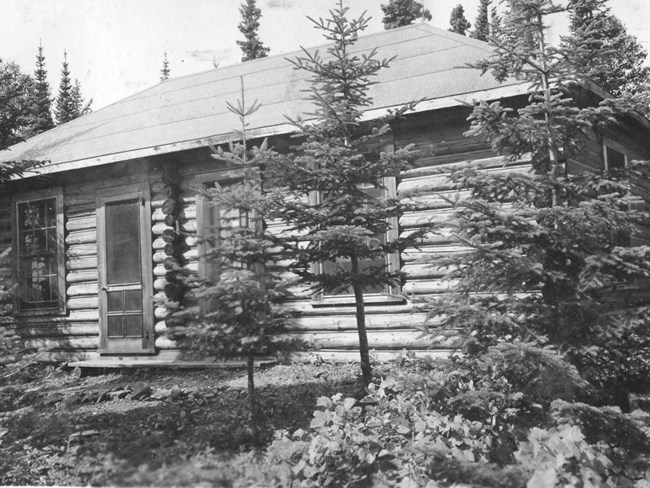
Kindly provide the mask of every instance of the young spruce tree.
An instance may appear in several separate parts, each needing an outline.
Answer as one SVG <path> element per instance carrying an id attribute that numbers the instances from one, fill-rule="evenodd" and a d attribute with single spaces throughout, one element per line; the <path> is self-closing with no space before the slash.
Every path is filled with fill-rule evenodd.
<path id="1" fill-rule="evenodd" d="M 231 142 L 228 150 L 212 146 L 214 159 L 226 164 L 238 177 L 232 184 L 216 184 L 202 192 L 218 222 L 202 238 L 205 251 L 201 257 L 211 271 L 204 277 L 194 277 L 187 281 L 193 288 L 190 298 L 202 304 L 202 312 L 189 308 L 175 314 L 175 320 L 184 324 L 171 330 L 172 337 L 181 340 L 182 346 L 193 355 L 221 358 L 245 357 L 247 364 L 250 427 L 255 441 L 258 433 L 258 417 L 254 381 L 254 361 L 256 356 L 268 356 L 280 351 L 299 347 L 297 341 L 283 334 L 289 316 L 277 305 L 288 296 L 284 284 L 278 276 L 268 271 L 267 267 L 277 259 L 276 240 L 263 228 L 270 201 L 263 191 L 260 168 L 274 156 L 265 139 L 259 146 L 249 147 L 246 131 L 246 118 L 259 109 L 257 101 L 247 106 L 242 78 L 242 94 L 236 105 L 227 104 L 227 109 L 239 117 L 241 127 L 238 136 L 240 142 Z"/>
<path id="2" fill-rule="evenodd" d="M 549 45 L 546 18 L 561 9 L 549 0 L 509 0 L 509 12 L 492 56 L 476 65 L 484 72 L 491 71 L 498 80 L 514 78 L 530 83 L 529 104 L 515 111 L 505 107 L 499 102 L 477 104 L 470 118 L 471 128 L 467 135 L 488 140 L 495 151 L 513 161 L 531 160 L 534 172 L 488 173 L 474 167 L 462 168 L 451 175 L 458 188 L 470 188 L 472 197 L 458 203 L 453 232 L 459 243 L 473 252 L 436 259 L 434 265 L 452 268 L 449 277 L 458 280 L 456 292 L 431 303 L 432 315 L 446 315 L 448 325 L 466 327 L 471 331 L 470 353 L 499 342 L 516 339 L 559 348 L 594 385 L 609 388 L 640 386 L 650 372 L 649 339 L 646 331 L 649 310 L 632 299 L 622 305 L 614 300 L 617 288 L 650 276 L 650 247 L 622 247 L 643 215 L 630 208 L 632 198 L 624 173 L 570 172 L 566 166 L 584 150 L 585 133 L 601 130 L 604 124 L 616 123 L 617 101 L 604 101 L 598 106 L 581 106 L 576 102 L 585 73 L 580 68 L 582 58 L 593 55 L 588 36 L 565 38 L 562 46 Z M 575 0 L 573 9 L 586 2 Z"/>
<path id="3" fill-rule="evenodd" d="M 331 19 L 312 21 L 332 43 L 324 55 L 304 51 L 304 55 L 292 61 L 295 68 L 312 74 L 309 98 L 316 110 L 310 115 L 317 120 L 306 122 L 300 119 L 293 121 L 303 141 L 288 157 L 275 159 L 271 173 L 277 184 L 275 193 L 278 209 L 276 217 L 284 221 L 299 237 L 286 243 L 295 261 L 293 268 L 316 292 L 352 292 L 355 301 L 362 376 L 366 386 L 372 379 L 365 319 L 364 291 L 390 285 L 399 285 L 402 277 L 399 269 L 391 269 L 384 265 L 372 265 L 390 253 L 398 252 L 419 237 L 381 239 L 391 230 L 391 222 L 396 220 L 405 212 L 405 205 L 395 196 L 376 196 L 386 190 L 384 179 L 399 176 L 401 171 L 411 166 L 416 156 L 409 146 L 392 152 L 380 152 L 380 147 L 390 130 L 387 119 L 371 123 L 360 122 L 364 111 L 373 104 L 368 92 L 377 73 L 389 66 L 389 60 L 379 59 L 374 51 L 360 56 L 351 52 L 360 32 L 368 26 L 368 20 L 364 15 L 353 21 L 346 17 L 348 10 L 339 2 L 338 7 L 330 11 Z M 331 267 L 315 270 L 323 263 L 332 263 Z M 396 117 L 413 106 L 409 105 L 398 111 Z"/>
<path id="4" fill-rule="evenodd" d="M 244 35 L 245 41 L 236 41 L 242 52 L 242 62 L 265 57 L 269 54 L 270 49 L 264 46 L 262 42 L 259 38 L 258 30 L 260 25 L 259 20 L 261 16 L 261 11 L 257 6 L 255 0 L 245 0 L 240 7 L 240 12 L 242 16 L 242 20 L 238 26 L 238 30 Z"/>

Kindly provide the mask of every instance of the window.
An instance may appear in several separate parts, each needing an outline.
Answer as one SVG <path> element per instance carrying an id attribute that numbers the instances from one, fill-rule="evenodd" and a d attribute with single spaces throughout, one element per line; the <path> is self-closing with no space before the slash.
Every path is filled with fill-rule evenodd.
<path id="1" fill-rule="evenodd" d="M 613 169 L 617 170 L 621 170 L 626 168 L 628 164 L 628 158 L 626 154 L 612 147 L 608 144 L 603 144 L 603 154 L 605 166 L 605 169 L 609 171 Z"/>
<path id="2" fill-rule="evenodd" d="M 400 295 L 398 287 L 377 285 L 364 291 L 365 299 L 368 303 L 398 300 L 402 303 L 403 299 Z M 392 253 L 373 260 L 365 260 L 360 263 L 362 269 L 386 267 L 391 272 L 399 270 L 399 253 Z M 315 296 L 314 300 L 323 304 L 346 303 L 354 301 L 352 289 L 346 289 L 335 294 L 325 293 Z M 382 181 L 383 188 L 370 186 L 365 190 L 370 196 L 379 197 L 383 196 L 392 197 L 396 195 L 396 178 L 388 177 Z M 316 272 L 325 273 L 335 273 L 337 269 L 349 271 L 351 265 L 349 260 L 339 260 L 335 263 L 327 260 L 314 268 Z M 378 243 L 383 244 L 398 237 L 398 224 L 396 218 L 389 222 L 389 230 L 381 235 L 376 236 Z"/>
<path id="3" fill-rule="evenodd" d="M 26 195 L 14 200 L 15 243 L 16 255 L 16 274 L 18 282 L 17 308 L 19 312 L 57 311 L 63 313 L 65 300 L 65 273 L 63 235 L 63 208 L 61 191 Z"/>

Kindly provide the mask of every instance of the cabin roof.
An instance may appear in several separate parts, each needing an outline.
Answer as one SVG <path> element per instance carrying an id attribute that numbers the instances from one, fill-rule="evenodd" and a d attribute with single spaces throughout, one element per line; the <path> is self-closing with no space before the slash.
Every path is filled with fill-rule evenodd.
<path id="1" fill-rule="evenodd" d="M 48 162 L 38 173 L 51 173 L 199 147 L 230 140 L 238 121 L 226 108 L 226 101 L 235 102 L 240 96 L 240 77 L 244 78 L 246 100 L 257 100 L 262 104 L 261 109 L 249 118 L 251 137 L 293 132 L 294 128 L 286 120 L 311 112 L 313 107 L 306 99 L 308 72 L 294 69 L 288 59 L 293 59 L 302 53 L 295 52 L 260 59 L 168 80 L 155 86 L 29 139 L 0 154 L 0 160 L 38 160 Z M 465 68 L 465 64 L 486 58 L 492 49 L 484 42 L 436 28 L 423 22 L 405 27 L 362 36 L 354 47 L 354 53 L 364 53 L 376 48 L 380 59 L 396 56 L 388 69 L 381 70 L 371 90 L 373 105 L 367 115 L 371 117 L 380 115 L 387 109 L 416 100 L 423 100 L 415 110 L 420 111 L 457 105 L 464 101 L 482 98 L 493 99 L 524 93 L 521 83 L 514 81 L 500 84 L 489 74 L 482 76 L 478 70 Z M 308 51 L 320 50 L 324 54 L 327 44 Z"/>

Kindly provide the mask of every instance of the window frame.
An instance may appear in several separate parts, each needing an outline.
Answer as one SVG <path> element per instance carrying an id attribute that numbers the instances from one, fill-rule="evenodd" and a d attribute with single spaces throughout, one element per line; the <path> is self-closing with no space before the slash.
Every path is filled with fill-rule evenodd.
<path id="1" fill-rule="evenodd" d="M 364 292 L 364 304 L 402 304 L 406 303 L 405 297 L 401 295 L 401 286 L 386 285 L 383 291 L 371 293 Z M 311 302 L 313 307 L 342 306 L 355 304 L 355 298 L 353 294 L 326 294 L 321 291 L 312 294 Z M 392 177 L 383 177 L 382 182 L 384 197 L 397 197 L 397 177 Z M 395 252 L 385 254 L 384 259 L 388 272 L 395 272 L 400 270 L 400 254 Z M 395 217 L 391 217 L 388 221 L 389 225 L 386 235 L 386 242 L 395 241 L 399 236 L 399 220 Z M 323 270 L 323 262 L 312 264 L 311 269 L 312 274 L 321 274 Z M 394 152 L 394 142 L 382 144 L 380 151 L 385 153 Z M 312 192 L 309 196 L 311 205 L 319 203 L 321 196 L 319 192 Z"/>
<path id="2" fill-rule="evenodd" d="M 47 189 L 23 193 L 12 196 L 11 219 L 13 227 L 12 238 L 12 244 L 14 261 L 13 272 L 18 286 L 14 301 L 14 315 L 19 316 L 50 315 L 58 315 L 62 316 L 66 314 L 66 296 L 65 235 L 63 193 L 62 187 L 54 187 Z M 56 254 L 57 266 L 57 285 L 58 297 L 56 306 L 37 308 L 23 308 L 21 296 L 21 276 L 20 272 L 21 256 L 19 247 L 20 239 L 19 205 L 32 202 L 41 201 L 55 199 L 56 225 L 56 234 L 57 250 Z"/>
<path id="3" fill-rule="evenodd" d="M 611 169 L 609 166 L 608 149 L 615 151 L 623 155 L 624 159 L 624 165 L 623 169 L 628 168 L 630 160 L 629 151 L 622 145 L 606 137 L 603 141 L 602 146 L 602 157 L 605 171 L 609 171 Z"/>

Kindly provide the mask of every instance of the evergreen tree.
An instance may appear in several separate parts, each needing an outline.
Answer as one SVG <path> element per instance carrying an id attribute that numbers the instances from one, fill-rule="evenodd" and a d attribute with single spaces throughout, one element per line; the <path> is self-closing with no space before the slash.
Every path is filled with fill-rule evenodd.
<path id="1" fill-rule="evenodd" d="M 490 31 L 490 35 L 497 36 L 501 34 L 502 28 L 502 21 L 501 17 L 498 12 L 496 6 L 491 8 Z"/>
<path id="2" fill-rule="evenodd" d="M 608 0 L 594 0 L 586 1 L 570 0 L 569 4 L 571 32 L 574 36 L 587 39 L 591 43 L 590 48 L 596 55 L 588 59 L 583 59 L 581 68 L 589 73 L 596 83 L 615 96 L 626 94 L 634 95 L 648 90 L 650 86 L 650 67 L 644 65 L 648 52 L 641 46 L 636 37 L 628 34 L 622 22 L 609 11 Z"/>
<path id="3" fill-rule="evenodd" d="M 59 87 L 59 93 L 55 103 L 55 113 L 58 125 L 68 122 L 91 111 L 92 99 L 86 102 L 82 96 L 80 83 L 76 78 L 73 85 L 71 79 L 71 75 L 67 58 L 67 51 L 64 51 L 64 60 L 62 64 L 61 79 Z"/>
<path id="4" fill-rule="evenodd" d="M 67 51 L 64 50 L 64 60 L 62 64 L 61 77 L 59 88 L 58 96 L 55 103 L 55 110 L 56 120 L 58 125 L 65 123 L 75 118 L 75 105 L 72 96 L 73 85 L 71 81 L 69 67 L 67 59 Z"/>
<path id="5" fill-rule="evenodd" d="M 164 57 L 162 67 L 160 73 L 160 82 L 165 81 L 169 79 L 170 75 L 170 69 L 166 50 L 164 53 Z"/>
<path id="6" fill-rule="evenodd" d="M 478 14 L 474 24 L 475 28 L 471 35 L 471 37 L 484 41 L 486 41 L 491 34 L 490 29 L 489 7 L 492 0 L 481 0 L 478 9 Z M 494 7 L 492 13 L 496 13 Z"/>
<path id="7" fill-rule="evenodd" d="M 415 0 L 389 0 L 388 4 L 381 4 L 381 8 L 384 14 L 383 25 L 386 30 L 400 27 L 412 24 L 419 19 L 428 20 L 432 19 L 430 11 L 424 7 L 421 3 Z"/>
<path id="8" fill-rule="evenodd" d="M 451 12 L 450 21 L 450 26 L 449 31 L 464 35 L 466 35 L 466 32 L 471 26 L 470 22 L 466 19 L 464 11 L 464 7 L 459 3 Z"/>
<path id="9" fill-rule="evenodd" d="M 595 107 L 579 107 L 575 91 L 587 75 L 581 62 L 596 54 L 592 40 L 585 34 L 566 39 L 559 47 L 548 43 L 546 18 L 559 10 L 551 0 L 511 0 L 501 36 L 495 40 L 495 54 L 477 65 L 483 72 L 490 71 L 500 80 L 517 79 L 530 83 L 529 105 L 514 111 L 497 102 L 476 104 L 468 135 L 488 140 L 495 151 L 516 162 L 530 156 L 535 174 L 512 173 L 504 174 L 485 173 L 474 167 L 462 168 L 451 175 L 458 188 L 469 188 L 472 196 L 458 205 L 452 235 L 475 252 L 433 260 L 435 266 L 451 270 L 447 278 L 458 280 L 456 292 L 431 303 L 432 313 L 447 315 L 447 325 L 468 327 L 472 333 L 468 342 L 470 353 L 501 341 L 520 340 L 559 348 L 594 385 L 609 387 L 629 387 L 647 380 L 650 368 L 647 352 L 650 342 L 647 333 L 648 308 L 627 308 L 639 305 L 633 298 L 618 311 L 609 297 L 616 286 L 650 276 L 650 247 L 620 247 L 644 215 L 629 208 L 632 198 L 625 178 L 631 175 L 616 172 L 568 174 L 564 162 L 583 151 L 584 130 L 600 131 L 604 124 L 614 123 L 619 109 L 618 101 L 605 101 Z M 576 1 L 575 5 L 585 5 L 589 0 Z"/>
<path id="10" fill-rule="evenodd" d="M 31 96 L 33 89 L 33 82 L 29 76 L 22 73 L 18 65 L 11 62 L 6 62 L 0 59 L 0 151 L 23 140 L 29 129 L 31 101 Z"/>
<path id="11" fill-rule="evenodd" d="M 27 137 L 31 137 L 54 127 L 54 122 L 52 117 L 51 94 L 49 83 L 47 79 L 47 71 L 45 67 L 45 57 L 43 53 L 43 47 L 39 43 L 36 59 L 36 67 L 34 73 L 34 78 L 31 108 L 30 110 L 31 114 L 30 128 Z"/>
<path id="12" fill-rule="evenodd" d="M 417 235 L 392 240 L 382 239 L 407 208 L 396 196 L 385 196 L 384 178 L 396 177 L 414 162 L 415 155 L 409 146 L 390 153 L 379 152 L 381 141 L 390 129 L 386 120 L 375 123 L 360 123 L 363 112 L 372 102 L 368 92 L 377 73 L 389 65 L 389 60 L 377 59 L 375 51 L 363 56 L 350 53 L 359 35 L 368 25 L 368 19 L 364 16 L 352 21 L 346 18 L 347 9 L 339 2 L 338 7 L 332 10 L 330 19 L 313 21 L 315 25 L 333 45 L 327 49 L 326 56 L 305 51 L 303 56 L 293 61 L 295 68 L 312 74 L 310 99 L 315 107 L 316 123 L 305 123 L 300 119 L 293 121 L 304 140 L 289 156 L 274 160 L 271 171 L 276 190 L 277 218 L 285 222 L 291 231 L 299 235 L 294 240 L 287 238 L 286 245 L 294 262 L 292 268 L 315 292 L 352 292 L 354 296 L 363 382 L 367 385 L 372 378 L 365 321 L 364 291 L 399 284 L 402 277 L 400 269 L 391 269 L 384 264 L 386 254 L 398 252 L 418 239 Z M 321 272 L 313 268 L 323 263 L 332 263 Z M 317 202 L 308 197 L 319 194 Z"/>
<path id="13" fill-rule="evenodd" d="M 91 107 L 93 99 L 86 101 L 83 97 L 81 93 L 81 86 L 79 80 L 75 78 L 75 82 L 73 86 L 71 96 L 73 104 L 74 110 L 74 118 L 84 115 L 92 111 Z"/>
<path id="14" fill-rule="evenodd" d="M 206 304 L 204 313 L 198 314 L 192 309 L 185 309 L 174 316 L 185 325 L 172 329 L 172 337 L 181 340 L 184 348 L 201 356 L 209 355 L 221 358 L 245 357 L 247 363 L 250 426 L 256 440 L 258 415 L 254 382 L 254 360 L 257 355 L 267 356 L 284 349 L 293 349 L 299 346 L 298 342 L 282 335 L 289 317 L 276 305 L 287 297 L 286 287 L 277 276 L 266 269 L 278 259 L 273 250 L 277 243 L 275 238 L 263 228 L 270 201 L 263 191 L 260 168 L 274 156 L 265 139 L 259 146 L 249 147 L 246 131 L 246 118 L 256 112 L 260 106 L 256 101 L 249 105 L 245 102 L 245 93 L 242 79 L 241 98 L 236 105 L 227 104 L 227 108 L 239 118 L 241 126 L 238 136 L 240 142 L 231 142 L 228 150 L 212 147 L 213 158 L 226 164 L 231 170 L 239 172 L 239 179 L 231 184 L 216 184 L 202 194 L 218 214 L 218 221 L 202 238 L 208 249 L 202 257 L 214 272 L 202 279 L 191 279 L 189 283 L 193 289 L 190 298 Z"/>
<path id="15" fill-rule="evenodd" d="M 261 11 L 257 6 L 255 0 L 246 0 L 240 7 L 240 12 L 242 16 L 242 20 L 238 26 L 238 30 L 244 35 L 245 41 L 236 41 L 238 46 L 241 48 L 243 54 L 242 59 L 243 62 L 268 56 L 270 49 L 264 46 L 258 35 L 258 30 L 260 25 L 259 20 L 261 16 Z"/>

